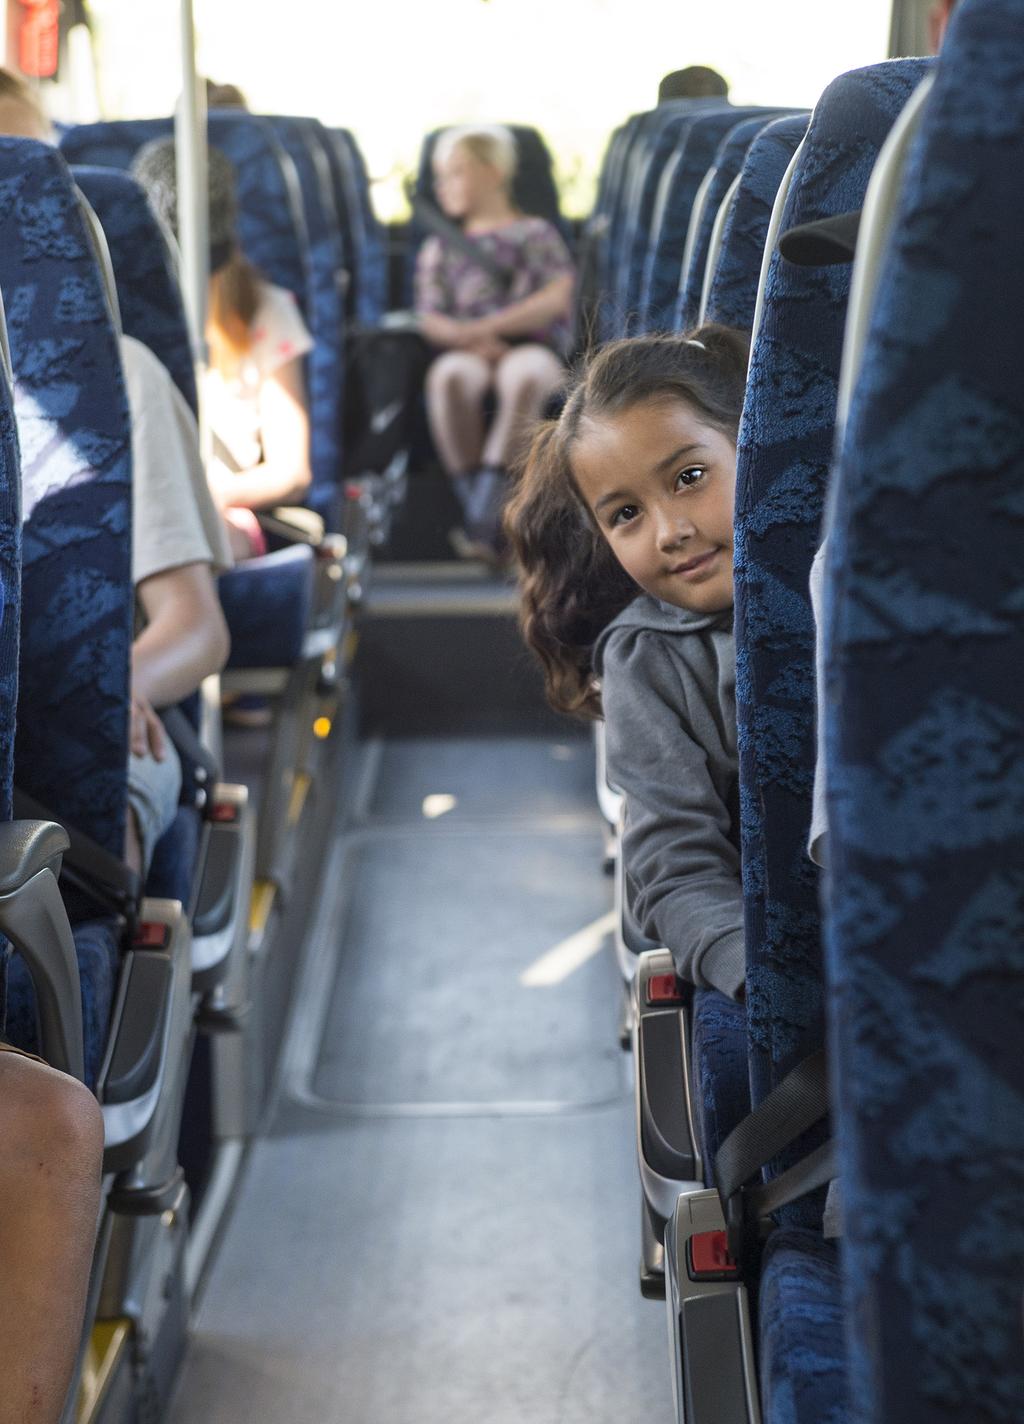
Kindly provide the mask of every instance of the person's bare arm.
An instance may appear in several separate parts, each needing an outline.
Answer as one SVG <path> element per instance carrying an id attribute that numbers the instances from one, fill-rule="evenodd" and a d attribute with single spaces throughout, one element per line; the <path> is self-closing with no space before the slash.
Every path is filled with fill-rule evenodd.
<path id="1" fill-rule="evenodd" d="M 148 622 L 134 642 L 132 652 L 132 752 L 140 756 L 150 749 L 159 761 L 163 755 L 162 731 L 152 709 L 173 705 L 196 690 L 205 677 L 222 669 L 229 653 L 230 640 L 209 564 L 192 563 L 147 577 L 137 586 L 137 594 Z"/>
<path id="2" fill-rule="evenodd" d="M 305 384 L 301 361 L 296 359 L 286 363 L 263 382 L 260 393 L 261 436 L 264 458 L 260 464 L 239 473 L 212 473 L 209 481 L 220 508 L 238 507 L 258 510 L 301 501 L 312 480 L 309 454 L 310 428 Z"/>
<path id="3" fill-rule="evenodd" d="M 438 312 L 431 311 L 419 314 L 419 329 L 424 339 L 434 346 L 443 349 L 463 349 L 469 344 L 468 338 L 475 323 L 451 317 Z"/>
<path id="4" fill-rule="evenodd" d="M 572 305 L 575 278 L 571 273 L 565 273 L 551 281 L 538 291 L 487 316 L 472 322 L 463 323 L 463 345 L 470 345 L 487 338 L 504 339 L 529 335 L 570 314 Z"/>
<path id="5" fill-rule="evenodd" d="M 3 1204 L 0 1221 L 0 1424 L 53 1424 L 60 1417 L 77 1350 L 85 1306 L 101 1191 L 103 1121 L 99 1106 L 84 1085 L 44 1065 L 8 1052 L 0 1052 L 0 1200 Z"/>

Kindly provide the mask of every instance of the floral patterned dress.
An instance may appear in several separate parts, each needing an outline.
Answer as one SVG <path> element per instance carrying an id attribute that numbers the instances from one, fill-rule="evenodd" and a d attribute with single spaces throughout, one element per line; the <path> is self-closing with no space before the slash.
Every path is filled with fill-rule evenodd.
<path id="1" fill-rule="evenodd" d="M 556 278 L 574 272 L 574 265 L 564 239 L 554 226 L 540 217 L 522 216 L 493 231 L 466 236 L 510 275 L 506 285 L 455 247 L 445 244 L 439 236 L 430 236 L 424 243 L 416 263 L 415 304 L 417 312 L 443 315 L 460 320 L 480 319 L 536 293 Z M 561 357 L 568 353 L 571 333 L 569 320 L 563 317 L 525 338 L 548 346 Z"/>

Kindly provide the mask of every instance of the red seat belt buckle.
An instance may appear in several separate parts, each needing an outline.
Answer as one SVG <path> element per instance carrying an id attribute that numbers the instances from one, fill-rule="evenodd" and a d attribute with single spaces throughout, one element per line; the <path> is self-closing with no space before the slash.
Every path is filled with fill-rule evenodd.
<path id="1" fill-rule="evenodd" d="M 704 1280 L 723 1280 L 734 1279 L 738 1274 L 738 1267 L 729 1254 L 726 1231 L 700 1232 L 690 1237 L 688 1244 L 688 1267 L 690 1278 L 695 1281 Z"/>
<path id="2" fill-rule="evenodd" d="M 170 931 L 168 926 L 160 922 L 142 922 L 137 925 L 133 941 L 133 947 L 139 949 L 160 949 L 165 948 L 169 940 Z"/>
<path id="3" fill-rule="evenodd" d="M 674 973 L 654 975 L 647 981 L 646 998 L 648 1005 L 661 1004 L 672 1004 L 684 1002 L 684 988 L 682 983 Z"/>

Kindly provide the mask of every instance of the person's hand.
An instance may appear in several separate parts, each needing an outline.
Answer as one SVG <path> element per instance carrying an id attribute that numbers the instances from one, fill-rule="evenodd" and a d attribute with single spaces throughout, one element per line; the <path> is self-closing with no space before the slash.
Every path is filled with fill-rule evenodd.
<path id="1" fill-rule="evenodd" d="M 488 336 L 479 340 L 467 348 L 474 354 L 479 355 L 492 366 L 496 366 L 511 349 L 509 344 L 500 338 L 493 336 Z"/>
<path id="2" fill-rule="evenodd" d="M 130 745 L 132 754 L 141 758 L 151 753 L 157 762 L 162 762 L 166 754 L 165 734 L 162 723 L 148 699 L 133 691 L 130 704 Z"/>
<path id="3" fill-rule="evenodd" d="M 467 349 L 476 351 L 482 347 L 486 347 L 501 339 L 497 335 L 489 318 L 484 317 L 460 322 L 460 345 Z"/>

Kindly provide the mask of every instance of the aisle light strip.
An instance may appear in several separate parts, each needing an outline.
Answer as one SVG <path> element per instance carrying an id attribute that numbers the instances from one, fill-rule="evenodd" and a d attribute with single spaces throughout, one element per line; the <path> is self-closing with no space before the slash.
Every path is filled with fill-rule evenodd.
<path id="1" fill-rule="evenodd" d="M 579 931 L 565 939 L 544 954 L 525 970 L 519 979 L 522 987 L 550 987 L 561 983 L 598 953 L 601 949 L 607 937 L 613 933 L 616 922 L 616 912 L 612 910 Z"/>

